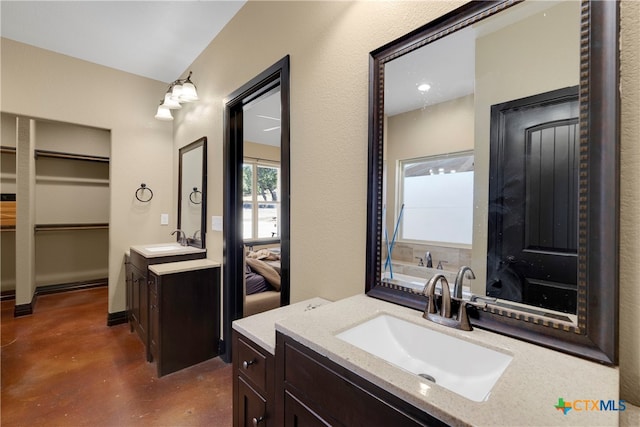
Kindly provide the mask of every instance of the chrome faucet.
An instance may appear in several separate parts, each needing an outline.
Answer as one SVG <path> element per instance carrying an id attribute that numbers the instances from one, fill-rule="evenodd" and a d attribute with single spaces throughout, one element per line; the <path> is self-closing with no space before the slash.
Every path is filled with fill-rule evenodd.
<path id="1" fill-rule="evenodd" d="M 474 273 L 470 267 L 466 266 L 462 266 L 459 270 L 456 277 L 454 286 L 454 290 L 453 295 L 455 298 L 462 299 L 463 292 L 463 280 L 466 272 L 467 274 L 467 278 L 472 279 L 476 278 Z"/>
<path id="2" fill-rule="evenodd" d="M 428 281 L 423 290 L 423 294 L 428 297 L 428 302 L 423 313 L 423 318 L 439 324 L 467 331 L 471 331 L 473 329 L 470 323 L 466 308 L 467 302 L 461 299 L 451 297 L 448 282 L 446 278 L 443 274 L 437 274 Z M 438 281 L 441 281 L 441 295 L 442 295 L 439 314 L 438 312 L 435 295 L 435 289 Z M 452 318 L 451 305 L 452 299 L 458 303 L 458 312 L 456 318 Z"/>
<path id="3" fill-rule="evenodd" d="M 187 241 L 185 233 L 182 230 L 178 229 L 171 233 L 171 235 L 178 233 L 177 239 L 178 243 L 182 246 L 187 246 Z"/>

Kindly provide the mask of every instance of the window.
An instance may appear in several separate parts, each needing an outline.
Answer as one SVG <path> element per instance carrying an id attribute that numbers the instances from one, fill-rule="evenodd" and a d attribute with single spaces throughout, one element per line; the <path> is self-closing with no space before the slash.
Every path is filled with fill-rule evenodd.
<path id="1" fill-rule="evenodd" d="M 472 152 L 464 152 L 445 155 L 400 161 L 399 198 L 400 238 L 404 240 L 462 245 L 471 245 L 473 228 L 473 206 L 474 156 Z"/>
<path id="2" fill-rule="evenodd" d="M 245 160 L 243 164 L 243 238 L 246 240 L 280 238 L 280 233 L 280 169 L 279 165 L 272 165 L 261 162 L 250 162 Z"/>

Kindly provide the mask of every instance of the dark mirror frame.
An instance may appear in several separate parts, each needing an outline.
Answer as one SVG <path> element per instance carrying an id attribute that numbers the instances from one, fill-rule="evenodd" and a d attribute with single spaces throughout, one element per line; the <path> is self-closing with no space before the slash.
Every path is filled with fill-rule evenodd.
<path id="1" fill-rule="evenodd" d="M 204 249 L 206 248 L 206 221 L 207 189 L 207 137 L 203 136 L 195 141 L 179 149 L 178 196 L 177 228 L 181 230 L 181 224 L 182 214 L 181 210 L 183 196 L 188 197 L 190 195 L 182 195 L 182 188 L 183 155 L 195 149 L 202 147 L 203 151 L 202 162 L 201 166 L 202 170 L 201 197 L 201 214 L 200 239 L 195 239 L 187 235 L 187 245 Z"/>
<path id="2" fill-rule="evenodd" d="M 609 365 L 618 364 L 618 244 L 619 170 L 619 55 L 618 46 L 619 24 L 619 5 L 617 1 L 585 1 L 581 4 L 580 37 L 580 168 L 578 239 L 578 324 L 566 323 L 493 304 L 478 304 L 469 306 L 472 325 Z M 423 311 L 428 300 L 424 295 L 404 287 L 381 282 L 382 232 L 384 85 L 384 66 L 390 61 L 516 4 L 522 0 L 471 2 L 370 53 L 369 112 L 369 173 L 367 209 L 366 292 L 370 296 Z"/>

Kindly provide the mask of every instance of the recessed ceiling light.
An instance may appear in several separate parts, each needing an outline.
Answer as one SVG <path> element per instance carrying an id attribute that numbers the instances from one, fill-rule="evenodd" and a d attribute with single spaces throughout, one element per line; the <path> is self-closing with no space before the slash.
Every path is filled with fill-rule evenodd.
<path id="1" fill-rule="evenodd" d="M 427 92 L 432 87 L 428 84 L 425 83 L 421 84 L 417 87 L 419 91 L 423 92 Z"/>

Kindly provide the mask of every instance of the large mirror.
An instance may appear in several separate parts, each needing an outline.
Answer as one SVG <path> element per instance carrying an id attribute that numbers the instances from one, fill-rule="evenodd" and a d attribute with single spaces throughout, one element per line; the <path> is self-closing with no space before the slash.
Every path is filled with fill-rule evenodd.
<path id="1" fill-rule="evenodd" d="M 184 232 L 184 236 L 188 245 L 204 249 L 205 245 L 206 217 L 206 180 L 207 138 L 203 137 L 179 149 L 178 217 L 177 227 Z"/>
<path id="2" fill-rule="evenodd" d="M 463 280 L 463 296 L 472 312 L 472 324 L 609 364 L 617 364 L 617 167 L 618 145 L 617 55 L 618 7 L 615 2 L 528 1 L 473 2 L 371 53 L 368 235 L 367 294 L 423 310 L 427 299 L 422 293 L 426 281 L 436 273 L 444 274 L 452 288 L 459 269 L 468 265 L 474 273 Z"/>

